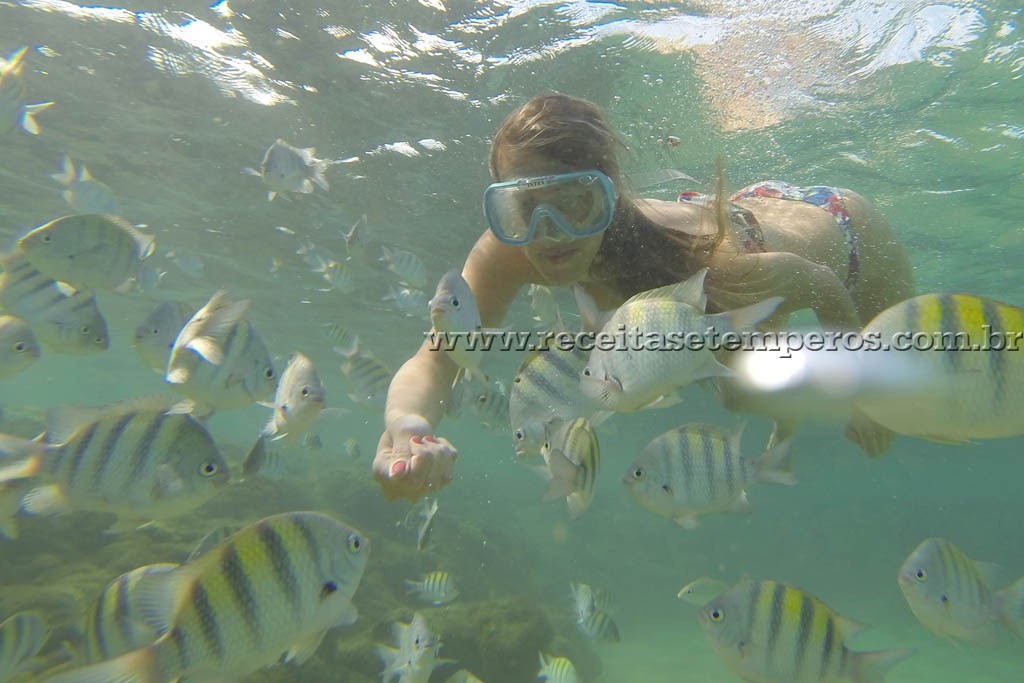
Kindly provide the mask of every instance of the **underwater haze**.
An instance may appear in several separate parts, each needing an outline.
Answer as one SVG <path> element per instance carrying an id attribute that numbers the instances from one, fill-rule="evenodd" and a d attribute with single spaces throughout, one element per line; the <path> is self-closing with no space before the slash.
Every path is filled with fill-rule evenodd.
<path id="1" fill-rule="evenodd" d="M 394 645 L 391 625 L 421 611 L 441 643 L 433 683 L 466 669 L 486 683 L 538 681 L 539 652 L 570 658 L 584 683 L 726 683 L 740 680 L 719 660 L 697 621 L 700 608 L 676 598 L 679 588 L 697 578 L 777 580 L 809 592 L 845 617 L 871 626 L 846 643 L 855 651 L 913 648 L 915 654 L 886 673 L 887 683 L 1020 683 L 1024 678 L 1024 641 L 1005 629 L 994 646 L 955 642 L 930 632 L 912 613 L 895 579 L 904 560 L 924 538 L 945 537 L 973 559 L 998 565 L 997 590 L 1024 576 L 1024 466 L 1021 437 L 952 445 L 900 436 L 882 458 L 869 459 L 830 422 L 807 423 L 794 438 L 796 486 L 752 486 L 750 514 L 709 515 L 692 531 L 642 510 L 621 484 L 628 465 L 652 438 L 684 423 L 745 424 L 741 452 L 752 459 L 764 450 L 771 422 L 725 411 L 712 391 L 694 386 L 671 408 L 616 415 L 599 426 L 601 468 L 593 503 L 579 519 L 569 519 L 564 502 L 544 502 L 545 481 L 517 460 L 508 424 L 490 424 L 469 408 L 437 428 L 460 449 L 454 482 L 439 492 L 429 542 L 416 546 L 423 504 L 385 501 L 370 471 L 384 416 L 343 368 L 352 338 L 392 371 L 414 353 L 430 326 L 426 302 L 444 272 L 459 267 L 486 225 L 481 207 L 491 138 L 508 112 L 545 89 L 583 97 L 600 104 L 628 147 L 623 168 L 643 195 L 673 200 L 681 190 L 711 191 L 719 156 L 731 190 L 765 179 L 853 188 L 879 207 L 908 253 L 918 292 L 964 292 L 1024 307 L 1024 37 L 1019 3 L 909 0 L 651 1 L 474 0 L 258 1 L 77 4 L 63 0 L 0 0 L 0 55 L 27 46 L 18 87 L 0 94 L 0 246 L 6 253 L 31 229 L 74 213 L 117 213 L 156 242 L 130 289 L 96 293 L 111 339 L 102 354 L 43 353 L 29 368 L 0 382 L 0 432 L 29 440 L 47 429 L 47 412 L 68 406 L 102 406 L 173 391 L 133 350 L 133 332 L 159 302 L 177 300 L 198 309 L 220 288 L 251 302 L 245 316 L 263 337 L 279 376 L 296 350 L 312 358 L 325 388 L 327 409 L 305 438 L 269 442 L 282 472 L 236 481 L 243 461 L 272 413 L 262 405 L 217 411 L 205 424 L 231 469 L 234 482 L 188 513 L 138 529 L 112 534 L 110 513 L 82 510 L 54 516 L 18 514 L 18 538 L 0 541 L 0 622 L 22 611 L 42 615 L 50 636 L 11 680 L 34 681 L 81 666 L 86 616 L 105 586 L 127 570 L 154 563 L 181 563 L 208 532 L 295 510 L 320 510 L 367 535 L 373 548 L 354 599 L 358 620 L 330 631 L 308 662 L 274 665 L 243 680 L 360 683 L 382 680 L 378 645 Z M 277 193 L 260 173 L 265 153 L 278 139 L 321 160 L 325 183 Z M 619 643 L 588 638 L 576 624 L 569 582 L 584 582 L 613 594 Z M 447 571 L 459 594 L 440 606 L 408 592 L 407 583 Z M 514 330 L 537 329 L 525 288 L 504 323 Z M 488 373 L 509 387 L 523 354 L 488 357 Z M 406 265 L 381 261 L 394 247 L 419 257 L 427 273 L 417 288 Z M 366 250 L 349 250 L 345 237 L 356 226 L 371 239 Z M 571 291 L 555 291 L 571 325 L 578 324 Z M 39 134 L 30 134 L 21 106 L 54 103 L 31 114 Z"/>

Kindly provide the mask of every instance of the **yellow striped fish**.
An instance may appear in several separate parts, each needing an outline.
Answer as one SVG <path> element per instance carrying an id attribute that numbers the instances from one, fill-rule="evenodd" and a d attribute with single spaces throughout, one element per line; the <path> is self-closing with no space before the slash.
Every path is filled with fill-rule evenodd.
<path id="1" fill-rule="evenodd" d="M 540 652 L 539 656 L 540 662 L 540 670 L 537 677 L 543 679 L 551 683 L 579 683 L 580 680 L 572 661 L 564 657 L 552 657 Z"/>
<path id="2" fill-rule="evenodd" d="M 31 264 L 46 276 L 81 289 L 98 289 L 124 291 L 141 267 L 142 261 L 152 254 L 154 249 L 154 238 L 139 231 L 123 218 L 104 214 L 79 214 L 60 218 L 35 228 L 20 239 L 18 245 Z"/>
<path id="3" fill-rule="evenodd" d="M 160 634 L 144 620 L 143 608 L 140 604 L 137 588 L 144 577 L 165 573 L 177 568 L 177 564 L 163 563 L 143 566 L 122 574 L 105 588 L 87 615 L 83 629 L 85 662 L 92 663 L 107 660 L 148 645 L 155 641 Z"/>
<path id="4" fill-rule="evenodd" d="M 846 648 L 846 640 L 866 627 L 841 616 L 822 602 L 802 591 L 779 582 L 743 580 L 705 605 L 699 613 L 700 624 L 718 657 L 729 670 L 742 679 L 764 683 L 830 683 L 847 680 L 857 683 L 882 683 L 888 670 L 913 653 L 907 650 L 855 652 Z"/>
<path id="5" fill-rule="evenodd" d="M 696 529 L 698 516 L 711 513 L 750 510 L 746 489 L 755 482 L 769 482 L 794 486 L 796 480 L 790 469 L 790 442 L 787 438 L 752 461 L 742 457 L 740 447 L 743 423 L 731 431 L 707 424 L 690 424 L 668 431 L 651 441 L 628 468 L 623 478 L 623 484 L 639 504 L 654 514 L 671 519 L 686 529 Z"/>
<path id="6" fill-rule="evenodd" d="M 98 307 L 94 296 L 61 285 L 39 272 L 19 250 L 0 257 L 0 265 L 5 270 L 0 277 L 0 307 L 28 323 L 44 347 L 60 353 L 81 354 L 105 351 L 109 346 L 109 335 L 107 324 Z"/>
<path id="7" fill-rule="evenodd" d="M 960 639 L 993 646 L 997 639 L 1002 615 L 997 597 L 993 594 L 992 581 L 998 571 L 995 565 L 974 561 L 947 539 L 929 538 L 919 544 L 902 565 L 897 578 L 901 590 L 911 610 L 920 623 L 934 633 L 947 638 Z"/>
<path id="8" fill-rule="evenodd" d="M 591 418 L 593 424 L 597 424 L 609 415 L 602 412 L 598 418 L 598 405 L 582 394 L 579 387 L 581 373 L 587 362 L 588 354 L 575 345 L 566 351 L 552 343 L 547 348 L 530 352 L 524 359 L 511 385 L 509 400 L 509 417 L 515 451 L 519 458 L 532 458 L 539 455 L 545 440 L 545 425 L 553 419 L 571 420 L 577 417 Z"/>
<path id="9" fill-rule="evenodd" d="M 616 622 L 606 612 L 595 609 L 582 618 L 577 620 L 577 627 L 583 634 L 594 640 L 613 642 L 620 642 L 620 634 Z"/>
<path id="10" fill-rule="evenodd" d="M 23 371 L 40 358 L 41 352 L 39 344 L 26 322 L 12 316 L 0 315 L 0 380 L 6 379 Z"/>
<path id="11" fill-rule="evenodd" d="M 541 452 L 551 476 L 551 481 L 544 495 L 544 500 L 548 501 L 563 497 L 567 500 L 570 518 L 577 518 L 588 508 L 592 501 L 600 468 L 600 449 L 596 434 L 588 420 L 582 417 L 569 421 L 554 421 L 548 424 L 548 436 Z"/>
<path id="12" fill-rule="evenodd" d="M 157 305 L 145 319 L 136 328 L 133 334 L 133 345 L 136 351 L 145 364 L 159 374 L 165 375 L 171 350 L 180 331 L 197 310 L 193 305 L 180 301 L 164 301 Z"/>
<path id="13" fill-rule="evenodd" d="M 137 589 L 140 600 L 147 605 L 147 618 L 163 635 L 152 644 L 109 661 L 56 675 L 48 683 L 96 683 L 116 680 L 122 683 L 169 683 L 180 680 L 238 680 L 248 674 L 280 662 L 302 663 L 314 653 L 329 628 L 353 624 L 358 616 L 351 599 L 361 580 L 370 551 L 370 541 L 357 531 L 325 515 L 313 512 L 290 512 L 269 517 L 243 529 L 209 552 L 171 571 L 143 579 Z"/>
<path id="14" fill-rule="evenodd" d="M 6 682 L 17 672 L 21 665 L 35 655 L 42 647 L 49 636 L 49 631 L 40 615 L 32 612 L 18 613 L 0 624 L 0 683 Z"/>
<path id="15" fill-rule="evenodd" d="M 383 411 L 393 371 L 371 352 L 365 352 L 361 350 L 358 336 L 353 335 L 352 343 L 345 349 L 335 348 L 345 359 L 341 366 L 342 372 L 353 386 L 348 395 L 353 402 L 370 409 Z"/>
<path id="16" fill-rule="evenodd" d="M 225 290 L 220 290 L 186 323 L 175 339 L 168 361 L 165 379 L 175 389 L 195 403 L 197 413 L 203 414 L 216 410 L 228 410 L 245 407 L 274 395 L 277 383 L 277 375 L 265 343 L 250 322 L 244 319 L 250 300 L 233 301 Z"/>
<path id="17" fill-rule="evenodd" d="M 861 334 L 876 336 L 880 343 L 934 350 L 891 350 L 900 362 L 918 364 L 934 376 L 944 380 L 945 391 L 936 391 L 912 401 L 903 400 L 900 396 L 874 397 L 856 405 L 868 418 L 897 433 L 944 442 L 960 443 L 975 439 L 1011 437 L 1024 433 L 1024 309 L 989 299 L 966 294 L 936 293 L 917 296 L 886 309 L 868 323 Z"/>
<path id="18" fill-rule="evenodd" d="M 453 579 L 447 571 L 432 571 L 423 576 L 420 581 L 409 580 L 405 581 L 410 593 L 416 594 L 419 598 L 437 605 L 453 601 L 460 593 L 455 587 Z"/>
<path id="19" fill-rule="evenodd" d="M 0 487 L 8 482 L 30 478 L 43 484 L 26 494 L 21 501 L 21 510 L 30 514 L 51 514 L 72 510 L 116 513 L 123 521 L 117 527 L 171 517 L 187 512 L 213 497 L 228 481 L 228 470 L 222 455 L 204 426 L 188 414 L 169 413 L 169 399 L 158 397 L 138 399 L 105 408 L 56 410 L 49 415 L 47 437 L 52 443 L 23 442 L 21 449 L 31 455 L 0 470 Z"/>

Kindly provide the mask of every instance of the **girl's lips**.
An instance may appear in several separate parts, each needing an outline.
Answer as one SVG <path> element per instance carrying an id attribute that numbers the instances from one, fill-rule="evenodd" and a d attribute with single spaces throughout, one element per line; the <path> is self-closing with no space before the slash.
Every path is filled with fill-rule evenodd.
<path id="1" fill-rule="evenodd" d="M 578 252 L 578 248 L 572 247 L 563 247 L 565 248 L 548 249 L 541 252 L 541 257 L 546 260 L 553 263 L 560 263 L 566 261 Z"/>

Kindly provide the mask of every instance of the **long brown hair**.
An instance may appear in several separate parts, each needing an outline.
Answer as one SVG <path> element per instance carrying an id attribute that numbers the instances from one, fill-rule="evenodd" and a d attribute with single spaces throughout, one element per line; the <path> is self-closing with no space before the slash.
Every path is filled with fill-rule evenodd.
<path id="1" fill-rule="evenodd" d="M 507 155 L 536 154 L 576 168 L 600 170 L 612 179 L 619 194 L 613 223 L 605 233 L 601 246 L 591 267 L 591 277 L 604 281 L 626 296 L 683 280 L 707 264 L 711 254 L 723 239 L 729 221 L 725 210 L 723 173 L 719 162 L 718 189 L 713 214 L 717 229 L 712 235 L 693 235 L 653 222 L 638 208 L 620 170 L 617 152 L 629 150 L 611 128 L 603 111 L 596 105 L 584 99 L 554 92 L 546 92 L 534 97 L 508 115 L 499 128 L 491 145 L 490 170 L 495 180 L 501 181 L 497 170 L 500 160 Z"/>

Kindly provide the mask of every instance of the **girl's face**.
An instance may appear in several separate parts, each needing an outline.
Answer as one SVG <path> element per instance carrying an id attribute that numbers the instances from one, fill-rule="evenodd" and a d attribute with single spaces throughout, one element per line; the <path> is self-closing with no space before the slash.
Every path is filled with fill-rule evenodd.
<path id="1" fill-rule="evenodd" d="M 567 235 L 547 218 L 541 218 L 536 234 L 530 243 L 522 247 L 527 258 L 540 274 L 552 285 L 570 285 L 586 279 L 593 261 L 602 243 L 604 233 L 584 238 L 573 238 Z M 496 170 L 501 181 L 514 179 L 558 174 L 584 170 L 535 154 L 526 153 L 512 156 L 504 154 L 499 160 Z"/>

